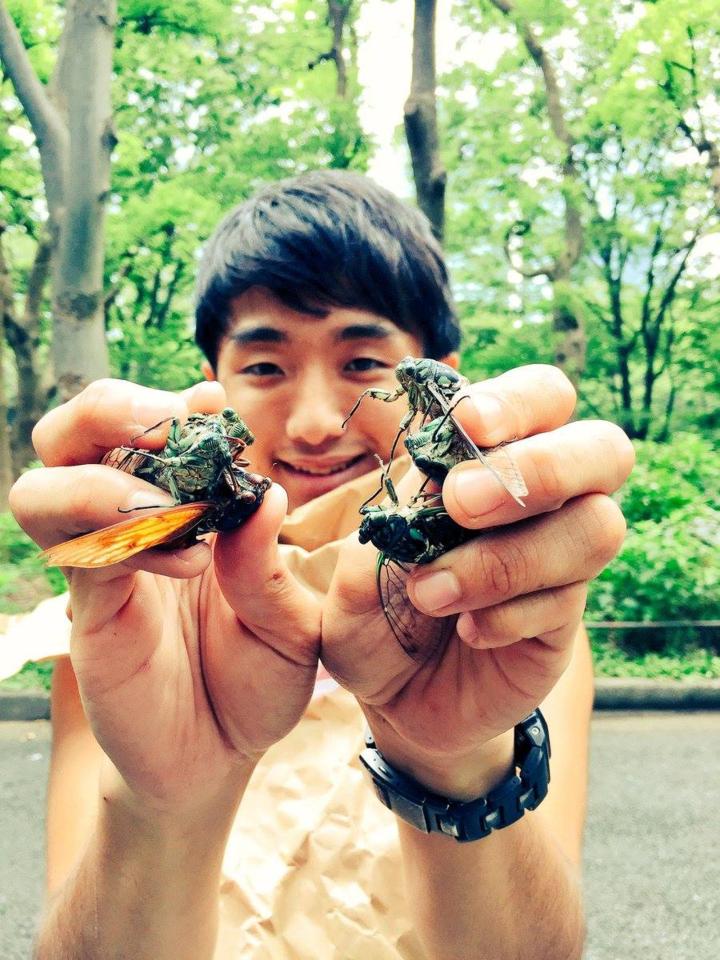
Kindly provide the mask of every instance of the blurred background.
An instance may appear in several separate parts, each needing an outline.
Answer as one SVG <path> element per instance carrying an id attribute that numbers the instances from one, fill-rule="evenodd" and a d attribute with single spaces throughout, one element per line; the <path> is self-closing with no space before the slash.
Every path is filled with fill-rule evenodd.
<path id="1" fill-rule="evenodd" d="M 579 389 L 578 416 L 615 420 L 637 443 L 638 466 L 620 498 L 630 526 L 624 549 L 592 587 L 588 611 L 598 676 L 720 677 L 720 583 L 716 561 L 720 538 L 720 83 L 720 7 L 715 0 L 455 0 L 309 0 L 202 0 L 0 0 L 0 512 L 0 616 L 32 609 L 42 598 L 65 589 L 61 573 L 45 570 L 6 509 L 8 487 L 33 461 L 31 427 L 48 407 L 70 397 L 95 377 L 111 375 L 174 391 L 195 381 L 200 359 L 192 332 L 193 279 L 200 247 L 223 213 L 265 182 L 320 166 L 364 171 L 424 210 L 447 251 L 463 328 L 463 372 L 476 380 L 528 362 L 557 363 Z M 29 665 L 10 685 L 48 685 L 47 668 Z"/>

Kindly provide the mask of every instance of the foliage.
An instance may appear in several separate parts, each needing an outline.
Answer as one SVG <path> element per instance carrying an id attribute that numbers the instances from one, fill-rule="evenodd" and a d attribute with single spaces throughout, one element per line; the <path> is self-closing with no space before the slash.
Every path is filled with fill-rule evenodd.
<path id="1" fill-rule="evenodd" d="M 20 528 L 10 513 L 0 513 L 0 613 L 17 613 L 32 609 L 43 598 L 64 592 L 68 588 L 65 579 L 58 569 L 49 569 L 38 557 L 39 551 L 37 546 Z"/>
<path id="2" fill-rule="evenodd" d="M 717 557 L 720 546 L 720 500 L 718 482 L 720 475 L 717 452 L 707 441 L 691 436 L 680 436 L 671 444 L 638 443 L 638 465 L 619 498 L 629 526 L 626 540 L 618 556 L 591 586 L 588 613 L 592 620 L 630 621 L 716 620 L 720 611 L 720 579 L 717 575 Z M 620 639 L 626 649 L 637 653 L 652 650 L 666 652 L 687 650 L 703 642 L 720 651 L 720 630 L 702 632 L 692 627 L 677 630 L 627 631 Z"/>
<path id="3" fill-rule="evenodd" d="M 466 31 L 454 68 L 442 77 L 441 109 L 445 163 L 449 173 L 448 240 L 466 332 L 468 362 L 479 369 L 513 365 L 516 357 L 542 359 L 553 356 L 555 341 L 551 320 L 563 297 L 585 328 L 588 361 L 580 389 L 579 412 L 616 420 L 634 437 L 662 439 L 697 424 L 714 431 L 720 419 L 718 372 L 717 278 L 720 274 L 720 190 L 714 189 L 708 142 L 720 143 L 717 41 L 720 30 L 720 8 L 712 2 L 627 4 L 618 0 L 550 5 L 539 0 L 513 0 L 511 16 L 503 16 L 490 1 L 456 0 L 455 15 Z M 567 157 L 551 121 L 545 77 L 527 51 L 522 30 L 532 30 L 557 74 L 563 118 L 572 136 L 575 180 L 567 178 Z M 547 269 L 564 249 L 566 199 L 571 194 L 583 222 L 584 252 L 561 291 L 551 283 Z M 487 363 L 477 355 L 491 345 Z"/>

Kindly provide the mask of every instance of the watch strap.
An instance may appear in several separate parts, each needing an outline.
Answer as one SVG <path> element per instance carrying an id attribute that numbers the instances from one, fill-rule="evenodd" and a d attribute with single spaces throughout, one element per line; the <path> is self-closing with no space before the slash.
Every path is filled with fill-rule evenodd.
<path id="1" fill-rule="evenodd" d="M 360 760 L 371 780 L 379 800 L 402 819 L 425 833 L 441 833 L 463 843 L 480 839 L 519 820 L 527 810 L 534 810 L 547 795 L 550 776 L 550 741 L 546 722 L 539 707 L 514 728 L 514 764 L 517 771 L 502 781 L 485 796 L 467 801 L 448 799 L 429 790 L 413 778 L 392 767 L 379 752 L 369 731 L 365 738 L 366 747 L 360 755 Z"/>

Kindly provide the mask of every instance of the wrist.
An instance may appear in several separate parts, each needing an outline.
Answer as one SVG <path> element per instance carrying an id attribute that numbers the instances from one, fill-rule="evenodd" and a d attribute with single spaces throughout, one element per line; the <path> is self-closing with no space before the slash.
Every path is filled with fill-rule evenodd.
<path id="1" fill-rule="evenodd" d="M 366 733 L 365 745 L 360 760 L 372 783 L 379 800 L 399 817 L 423 833 L 437 833 L 452 837 L 462 843 L 484 838 L 494 831 L 510 826 L 522 817 L 527 810 L 534 810 L 547 795 L 550 776 L 550 744 L 547 726 L 540 710 L 536 709 L 513 728 L 514 745 L 512 771 L 483 795 L 464 798 L 458 794 L 466 786 L 455 786 L 456 796 L 444 795 L 394 766 L 378 749 L 371 732 Z"/>
<path id="2" fill-rule="evenodd" d="M 100 822 L 138 844 L 158 845 L 170 849 L 176 844 L 184 848 L 199 847 L 208 854 L 215 845 L 222 849 L 236 812 L 255 766 L 251 762 L 231 768 L 227 776 L 215 784 L 209 784 L 202 790 L 179 798 L 167 797 L 160 799 L 156 796 L 148 797 L 132 789 L 113 765 L 109 761 L 101 774 L 99 806 Z"/>
<path id="3" fill-rule="evenodd" d="M 487 793 L 514 770 L 514 731 L 511 729 L 464 752 L 452 752 L 432 751 L 409 744 L 396 734 L 387 724 L 382 724 L 378 730 L 370 724 L 377 749 L 392 766 L 421 784 L 434 793 L 461 801 L 470 800 Z"/>

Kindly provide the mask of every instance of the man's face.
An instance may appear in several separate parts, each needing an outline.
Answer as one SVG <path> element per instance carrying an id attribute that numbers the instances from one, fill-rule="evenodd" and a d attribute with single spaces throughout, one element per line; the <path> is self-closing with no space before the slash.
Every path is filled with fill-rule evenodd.
<path id="1" fill-rule="evenodd" d="M 375 453 L 386 460 L 406 406 L 403 399 L 390 404 L 367 398 L 343 430 L 342 424 L 361 392 L 371 387 L 391 391 L 397 387 L 393 368 L 405 355 L 422 356 L 421 339 L 404 331 L 385 318 L 359 309 L 332 308 L 324 319 L 295 311 L 261 288 L 252 288 L 236 299 L 228 334 L 221 341 L 215 374 L 227 391 L 228 400 L 256 435 L 256 441 L 247 451 L 253 470 L 271 477 L 286 489 L 292 509 L 378 467 Z"/>

